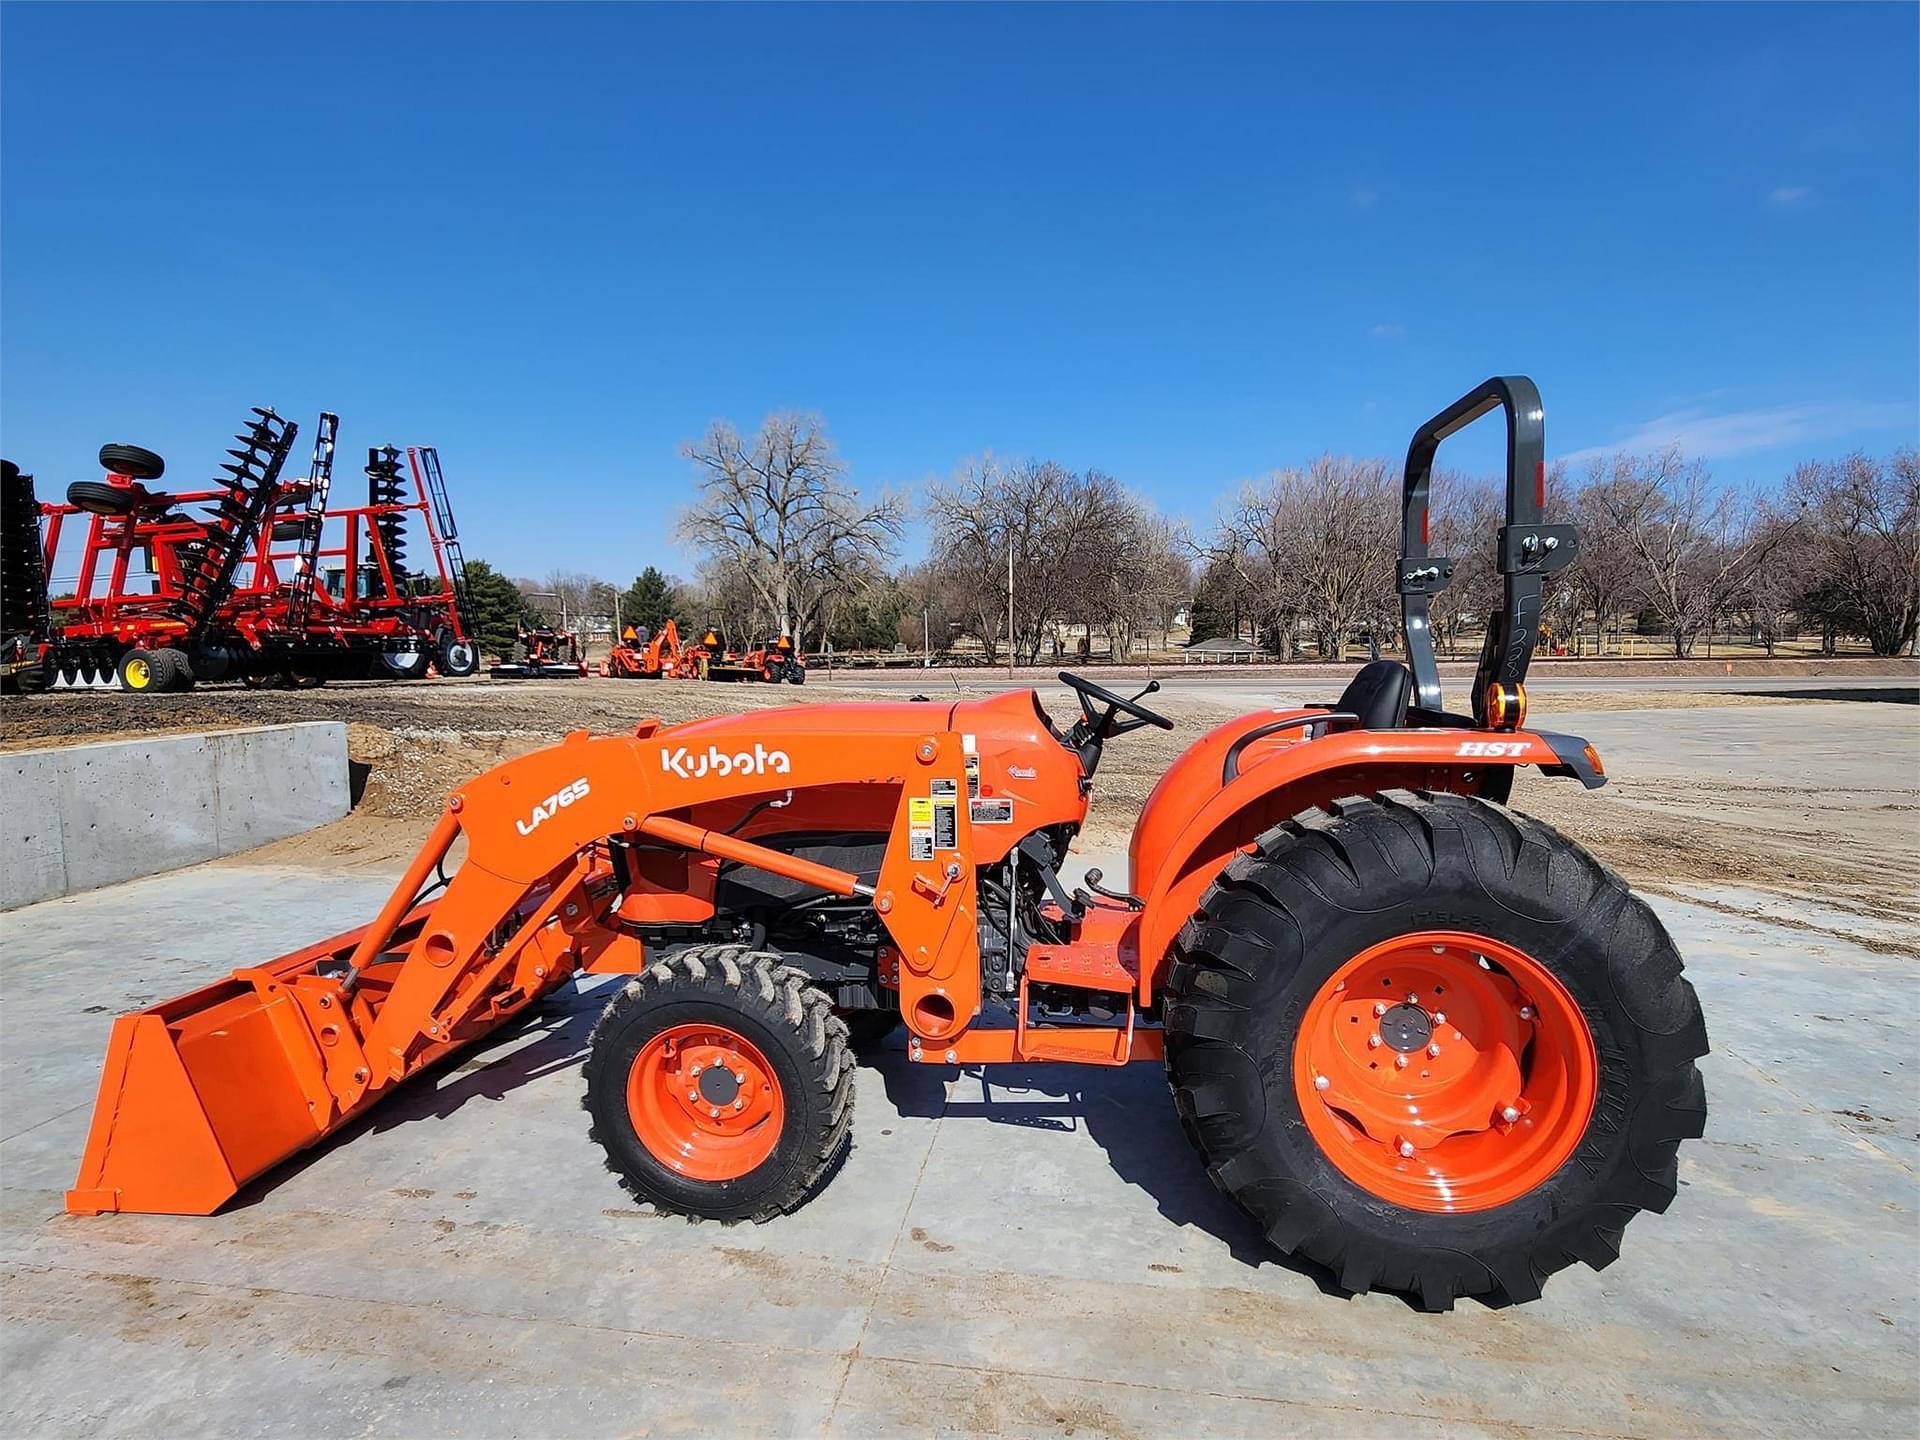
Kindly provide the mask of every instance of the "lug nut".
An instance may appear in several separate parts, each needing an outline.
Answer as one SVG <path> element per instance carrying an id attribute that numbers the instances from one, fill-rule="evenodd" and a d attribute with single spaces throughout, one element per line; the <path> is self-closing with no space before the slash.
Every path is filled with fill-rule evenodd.
<path id="1" fill-rule="evenodd" d="M 1442 1025 L 1446 1023 L 1446 1016 L 1444 1012 L 1435 1012 L 1432 1017 L 1433 1024 L 1437 1026 Z"/>
<path id="2" fill-rule="evenodd" d="M 1436 1043 L 1430 1043 L 1427 1049 L 1427 1054 L 1431 1057 L 1437 1058 L 1441 1053 L 1441 1047 Z"/>
<path id="3" fill-rule="evenodd" d="M 702 1072 L 703 1066 L 697 1062 L 690 1067 L 690 1075 L 697 1076 Z"/>
<path id="4" fill-rule="evenodd" d="M 1531 1020 L 1535 1014 L 1531 1006 L 1522 1005 L 1519 1010 L 1519 1017 L 1523 1020 Z"/>
<path id="5" fill-rule="evenodd" d="M 1407 1067 L 1409 1063 L 1407 1056 L 1404 1053 L 1396 1056 L 1394 1064 L 1397 1069 L 1403 1069 Z"/>
<path id="6" fill-rule="evenodd" d="M 732 1106 L 733 1110 L 737 1112 L 743 1110 L 744 1106 L 744 1100 L 740 1099 L 736 1099 Z"/>
<path id="7" fill-rule="evenodd" d="M 1409 1005 L 1416 1004 L 1419 998 L 1417 992 L 1409 991 L 1406 996 L 1406 1001 Z"/>
<path id="8" fill-rule="evenodd" d="M 710 1118 L 719 1118 L 720 1112 L 718 1107 L 710 1107 Z"/>
<path id="9" fill-rule="evenodd" d="M 1325 1091 L 1330 1088 L 1330 1079 L 1323 1075 L 1317 1075 L 1314 1080 L 1314 1085 L 1317 1091 Z"/>
<path id="10" fill-rule="evenodd" d="M 737 1083 L 742 1084 L 746 1083 L 746 1077 L 743 1071 L 733 1072 L 733 1077 Z"/>
<path id="11" fill-rule="evenodd" d="M 1411 1158 L 1415 1153 L 1416 1148 L 1410 1140 L 1402 1139 L 1398 1145 L 1398 1153 L 1404 1158 Z"/>
<path id="12" fill-rule="evenodd" d="M 1509 1124 L 1517 1123 L 1521 1116 L 1521 1112 L 1515 1107 L 1510 1105 L 1503 1108 L 1501 1113 L 1503 1121 Z"/>
<path id="13" fill-rule="evenodd" d="M 1384 1002 L 1376 1002 L 1373 1008 L 1373 1012 L 1376 1017 L 1384 1016 L 1386 1012 L 1387 1008 Z"/>
<path id="14" fill-rule="evenodd" d="M 687 1093 L 688 1101 L 697 1103 L 699 1098 L 697 1090 L 690 1089 Z"/>
<path id="15" fill-rule="evenodd" d="M 1376 1048 L 1381 1045 L 1382 1041 L 1381 1037 L 1377 1032 L 1369 1036 L 1367 1043 L 1370 1048 Z"/>

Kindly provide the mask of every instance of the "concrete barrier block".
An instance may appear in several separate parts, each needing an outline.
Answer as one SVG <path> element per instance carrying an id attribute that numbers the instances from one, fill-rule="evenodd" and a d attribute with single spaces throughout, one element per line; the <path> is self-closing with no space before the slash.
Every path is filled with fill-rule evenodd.
<path id="1" fill-rule="evenodd" d="M 60 777 L 60 818 L 67 893 L 95 888 L 139 875 L 206 861 L 218 857 L 211 790 L 212 750 L 207 737 L 189 734 L 68 747 Z"/>
<path id="2" fill-rule="evenodd" d="M 215 829 L 219 854 L 229 854 L 298 833 L 343 817 L 351 807 L 345 726 L 337 722 L 312 722 L 214 733 L 208 737 L 213 746 Z"/>
<path id="3" fill-rule="evenodd" d="M 0 905 L 10 907 L 66 894 L 65 873 L 61 837 L 59 793 L 59 767 L 45 750 L 21 750 L 0 755 L 0 777 L 4 777 L 4 804 L 0 804 Z"/>
<path id="4" fill-rule="evenodd" d="M 0 760 L 7 791 L 0 817 L 0 910 L 213 859 L 304 831 L 347 815 L 351 803 L 344 723 L 307 723 L 8 752 Z"/>

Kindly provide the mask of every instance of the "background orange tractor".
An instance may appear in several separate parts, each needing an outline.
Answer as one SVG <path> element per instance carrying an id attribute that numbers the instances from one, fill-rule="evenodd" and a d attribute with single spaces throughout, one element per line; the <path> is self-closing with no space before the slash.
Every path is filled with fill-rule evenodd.
<path id="1" fill-rule="evenodd" d="M 613 646 L 599 670 L 601 677 L 637 679 L 661 679 L 674 675 L 681 661 L 682 647 L 676 622 L 669 617 L 655 633 L 644 627 L 626 626 L 619 644 Z"/>
<path id="2" fill-rule="evenodd" d="M 407 1079 L 582 973 L 625 973 L 590 1041 L 585 1102 L 610 1167 L 638 1200 L 700 1217 L 767 1220 L 808 1200 L 852 1143 L 853 1047 L 903 1023 L 913 1063 L 1164 1061 L 1178 1113 L 1203 1166 L 1279 1250 L 1328 1266 L 1347 1289 L 1389 1288 L 1441 1309 L 1463 1294 L 1525 1302 L 1564 1265 L 1611 1263 L 1627 1221 L 1674 1198 L 1677 1144 L 1704 1127 L 1702 1015 L 1662 924 L 1616 877 L 1558 831 L 1504 807 L 1517 766 L 1601 785 L 1600 758 L 1579 738 L 1523 728 L 1543 576 L 1573 556 L 1574 531 L 1541 522 L 1542 415 L 1530 381 L 1491 380 L 1416 432 L 1407 463 L 1400 581 L 1409 661 L 1367 664 L 1334 704 L 1251 714 L 1204 734 L 1166 773 L 1140 814 L 1125 891 L 1062 877 L 1106 745 L 1165 719 L 1142 702 L 1065 673 L 1080 712 L 1063 730 L 1028 690 L 977 700 L 800 707 L 566 741 L 483 774 L 453 793 L 431 837 L 372 924 L 117 1021 L 71 1211 L 211 1212 L 247 1181 L 347 1123 Z M 1498 407 L 1509 423 L 1508 521 L 1497 537 L 1506 601 L 1490 623 L 1469 716 L 1444 709 L 1425 613 L 1452 564 L 1426 553 L 1427 484 L 1439 440 Z M 468 857 L 451 879 L 422 891 L 460 838 Z"/>

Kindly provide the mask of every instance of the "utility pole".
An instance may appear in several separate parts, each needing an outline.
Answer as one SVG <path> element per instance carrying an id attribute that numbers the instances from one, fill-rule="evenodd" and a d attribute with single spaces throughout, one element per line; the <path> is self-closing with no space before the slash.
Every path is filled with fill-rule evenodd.
<path id="1" fill-rule="evenodd" d="M 1013 541 L 1010 535 L 1008 546 L 1008 618 L 1007 629 L 1010 682 L 1014 677 L 1016 643 L 1014 627 L 1014 550 Z"/>

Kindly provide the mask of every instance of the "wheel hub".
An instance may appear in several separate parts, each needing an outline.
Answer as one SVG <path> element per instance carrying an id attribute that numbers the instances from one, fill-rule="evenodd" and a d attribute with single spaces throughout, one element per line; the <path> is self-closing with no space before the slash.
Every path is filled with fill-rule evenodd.
<path id="1" fill-rule="evenodd" d="M 1384 1043 L 1396 1051 L 1406 1053 L 1425 1049 L 1431 1039 L 1434 1024 L 1431 1015 L 1420 1006 L 1403 1002 L 1389 1008 L 1379 1021 L 1379 1032 Z"/>
<path id="2" fill-rule="evenodd" d="M 722 1063 L 716 1063 L 701 1072 L 698 1079 L 698 1089 L 701 1096 L 711 1106 L 729 1106 L 733 1103 L 741 1088 L 741 1081 Z"/>

